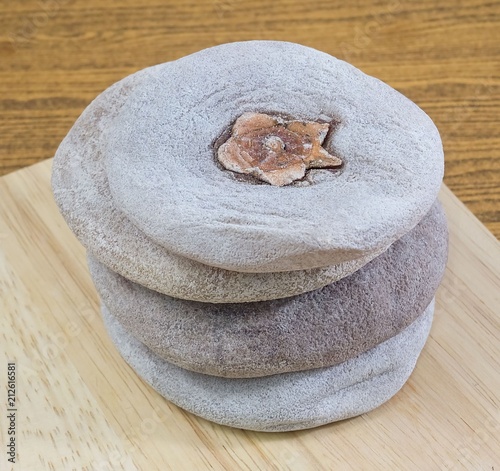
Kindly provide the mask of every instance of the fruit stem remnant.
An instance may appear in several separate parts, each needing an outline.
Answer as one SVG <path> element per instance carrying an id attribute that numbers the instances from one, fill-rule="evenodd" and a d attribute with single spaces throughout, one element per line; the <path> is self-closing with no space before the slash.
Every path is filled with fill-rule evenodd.
<path id="1" fill-rule="evenodd" d="M 336 168 L 342 165 L 341 159 L 328 153 L 322 146 L 329 129 L 330 124 L 311 121 L 286 120 L 280 117 L 261 113 L 243 113 L 234 124 L 229 139 L 219 147 L 217 154 L 218 160 L 226 169 L 239 173 L 251 175 L 274 186 L 283 186 L 303 178 L 307 170 L 313 168 Z"/>

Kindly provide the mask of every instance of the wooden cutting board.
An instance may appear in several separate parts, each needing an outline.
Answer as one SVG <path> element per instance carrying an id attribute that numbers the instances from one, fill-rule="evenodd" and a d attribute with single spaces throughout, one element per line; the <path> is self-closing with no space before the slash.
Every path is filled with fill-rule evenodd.
<path id="1" fill-rule="evenodd" d="M 99 315 L 97 296 L 87 271 L 84 251 L 59 214 L 50 192 L 50 160 L 0 178 L 0 389 L 1 470 L 201 470 L 205 469 L 250 470 L 500 470 L 500 244 L 446 187 L 440 195 L 450 221 L 450 257 L 446 275 L 437 297 L 437 310 L 432 332 L 411 379 L 396 396 L 380 408 L 356 418 L 310 430 L 284 433 L 256 433 L 216 425 L 180 410 L 143 382 L 118 354 L 105 331 Z M 16 465 L 7 461 L 9 434 L 7 379 L 8 362 L 15 362 L 16 378 L 15 431 Z"/>

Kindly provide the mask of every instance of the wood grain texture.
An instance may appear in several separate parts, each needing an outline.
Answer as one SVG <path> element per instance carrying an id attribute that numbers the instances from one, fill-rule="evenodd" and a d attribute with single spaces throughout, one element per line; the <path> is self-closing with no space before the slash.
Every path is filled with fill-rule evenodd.
<path id="1" fill-rule="evenodd" d="M 118 354 L 105 331 L 98 312 L 98 300 L 86 268 L 84 250 L 66 226 L 55 205 L 49 188 L 50 162 L 44 162 L 0 178 L 0 388 L 5 391 L 7 361 L 16 361 L 18 401 L 17 433 L 18 463 L 11 467 L 2 448 L 0 455 L 0 469 L 31 471 L 58 470 L 257 470 L 406 470 L 492 470 L 500 467 L 500 374 L 500 244 L 446 187 L 440 192 L 450 223 L 450 259 L 444 281 L 438 293 L 436 315 L 430 338 L 407 385 L 384 406 L 357 418 L 305 431 L 272 434 L 243 431 L 209 423 L 172 405 L 139 379 Z M 0 401 L 0 443 L 8 441 L 4 397 Z"/>
<path id="2" fill-rule="evenodd" d="M 314 47 L 351 62 L 367 73 L 379 77 L 412 99 L 430 115 L 442 133 L 447 163 L 445 182 L 496 236 L 500 237 L 500 40 L 500 2 L 486 0 L 429 0 L 417 1 L 387 0 L 383 1 L 359 0 L 352 2 L 328 1 L 310 3 L 299 0 L 284 1 L 252 0 L 201 0 L 197 1 L 161 0 L 114 0 L 106 2 L 95 0 L 0 0 L 0 175 L 53 156 L 57 146 L 81 112 L 95 96 L 115 81 L 144 67 L 171 60 L 213 45 L 239 40 L 258 39 L 288 40 Z"/>

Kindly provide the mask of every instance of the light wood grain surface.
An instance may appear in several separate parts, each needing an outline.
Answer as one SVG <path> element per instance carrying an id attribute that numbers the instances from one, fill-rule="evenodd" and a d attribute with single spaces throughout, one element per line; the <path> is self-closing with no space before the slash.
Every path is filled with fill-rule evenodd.
<path id="1" fill-rule="evenodd" d="M 93 98 L 112 83 L 144 67 L 174 59 L 207 47 L 226 42 L 253 39 L 272 39 L 292 41 L 314 47 L 351 62 L 367 73 L 379 77 L 412 99 L 430 115 L 442 133 L 447 164 L 445 181 L 452 190 L 496 236 L 500 234 L 500 2 L 488 0 L 413 0 L 372 0 L 305 2 L 301 0 L 196 0 L 110 0 L 0 0 L 0 175 L 53 156 L 58 145 L 74 121 Z"/>
<path id="2" fill-rule="evenodd" d="M 5 391 L 8 360 L 17 363 L 17 464 L 8 463 L 3 445 L 0 453 L 0 469 L 17 471 L 72 470 L 303 470 L 500 470 L 500 309 L 500 244 L 446 187 L 440 195 L 450 220 L 450 260 L 444 281 L 438 293 L 436 316 L 429 341 L 409 382 L 384 406 L 357 418 L 306 431 L 271 434 L 242 431 L 209 423 L 174 406 L 141 381 L 119 355 L 105 332 L 99 314 L 97 297 L 86 268 L 84 250 L 66 226 L 55 205 L 49 188 L 50 162 L 44 162 L 0 178 L 0 390 Z M 0 434 L 2 446 L 7 440 L 6 398 L 0 399 Z"/>

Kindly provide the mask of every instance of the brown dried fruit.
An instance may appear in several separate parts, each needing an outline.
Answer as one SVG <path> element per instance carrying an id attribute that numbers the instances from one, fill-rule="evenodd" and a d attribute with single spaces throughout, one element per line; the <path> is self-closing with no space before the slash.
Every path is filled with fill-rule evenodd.
<path id="1" fill-rule="evenodd" d="M 342 163 L 341 159 L 328 153 L 322 146 L 329 129 L 329 124 L 309 121 L 286 121 L 280 117 L 276 117 L 261 113 L 245 113 L 236 120 L 231 132 L 231 136 L 218 150 L 218 160 L 226 169 L 239 173 L 250 174 L 261 180 L 276 186 L 284 186 L 304 177 L 306 170 L 312 168 L 324 168 L 339 167 Z"/>

